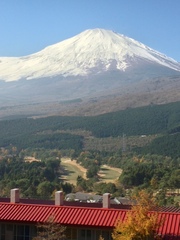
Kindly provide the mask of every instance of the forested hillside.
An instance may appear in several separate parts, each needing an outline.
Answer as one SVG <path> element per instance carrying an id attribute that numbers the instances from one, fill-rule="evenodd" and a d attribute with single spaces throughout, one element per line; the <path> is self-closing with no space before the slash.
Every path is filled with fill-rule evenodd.
<path id="1" fill-rule="evenodd" d="M 28 118 L 0 121 L 0 131 L 1 135 L 0 142 L 0 147 L 7 147 L 11 145 L 17 146 L 18 150 L 31 147 L 44 148 L 54 149 L 52 148 L 63 149 L 73 149 L 80 152 L 84 146 L 84 135 L 80 132 L 87 131 L 92 137 L 101 138 L 113 137 L 111 138 L 122 137 L 124 133 L 127 136 L 138 136 L 157 135 L 157 138 L 152 141 L 149 145 L 142 149 L 133 148 L 133 150 L 139 152 L 143 151 L 145 153 L 150 152 L 163 155 L 179 156 L 180 146 L 179 148 L 180 128 L 180 102 L 163 105 L 154 105 L 133 109 L 128 109 L 121 111 L 101 115 L 92 117 L 72 117 L 56 116 L 36 119 Z"/>

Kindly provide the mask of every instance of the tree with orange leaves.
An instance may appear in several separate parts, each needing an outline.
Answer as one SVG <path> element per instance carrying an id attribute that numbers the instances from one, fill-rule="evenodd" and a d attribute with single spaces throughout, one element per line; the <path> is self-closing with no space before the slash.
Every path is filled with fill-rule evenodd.
<path id="1" fill-rule="evenodd" d="M 115 228 L 112 234 L 112 236 L 113 240 L 150 240 L 161 239 L 159 235 L 158 237 L 157 231 L 160 226 L 163 223 L 158 220 L 158 212 L 152 211 L 156 206 L 155 201 L 151 194 L 148 194 L 148 193 L 144 191 L 140 191 L 138 195 L 138 196 L 135 197 L 137 204 L 132 207 L 132 210 L 127 213 L 127 217 L 124 221 L 118 220 Z"/>

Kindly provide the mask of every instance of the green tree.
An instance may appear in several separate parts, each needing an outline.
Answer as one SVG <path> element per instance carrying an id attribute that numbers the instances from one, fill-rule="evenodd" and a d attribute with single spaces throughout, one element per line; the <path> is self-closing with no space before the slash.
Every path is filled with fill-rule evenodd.
<path id="1" fill-rule="evenodd" d="M 37 194 L 41 197 L 49 198 L 51 196 L 53 189 L 53 187 L 51 183 L 47 181 L 43 181 L 45 182 L 40 183 L 37 188 Z"/>
<path id="2" fill-rule="evenodd" d="M 91 165 L 88 169 L 86 174 L 87 178 L 91 178 L 96 177 L 99 170 L 99 167 L 96 165 Z"/>

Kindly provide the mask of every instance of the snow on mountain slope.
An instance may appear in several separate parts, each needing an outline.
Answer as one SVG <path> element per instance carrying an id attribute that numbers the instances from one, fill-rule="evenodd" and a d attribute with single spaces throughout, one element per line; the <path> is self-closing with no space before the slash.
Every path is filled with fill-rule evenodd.
<path id="1" fill-rule="evenodd" d="M 48 77 L 52 77 L 60 75 L 65 76 L 83 76 L 104 72 L 110 70 L 116 70 L 125 71 L 140 59 L 146 62 L 147 61 L 151 63 L 159 64 L 168 68 L 180 71 L 180 64 L 176 61 L 154 50 L 135 40 L 109 30 L 99 29 L 95 29 L 91 30 L 87 30 L 71 38 L 45 48 L 43 50 L 31 55 L 20 57 L 0 57 L 0 80 L 9 81 L 14 81 L 22 79 L 28 79 L 26 80 Z"/>

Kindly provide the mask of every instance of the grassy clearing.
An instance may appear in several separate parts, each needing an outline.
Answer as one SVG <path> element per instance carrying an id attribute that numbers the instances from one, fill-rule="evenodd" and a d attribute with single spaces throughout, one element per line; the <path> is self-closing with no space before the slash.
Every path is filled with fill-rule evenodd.
<path id="1" fill-rule="evenodd" d="M 77 178 L 78 176 L 82 176 L 84 179 L 86 176 L 86 170 L 75 162 L 74 160 L 72 161 L 69 159 L 61 159 L 61 165 L 62 165 L 64 169 L 64 173 L 62 177 L 65 181 L 70 183 L 76 185 Z"/>
<path id="2" fill-rule="evenodd" d="M 62 177 L 63 180 L 72 184 L 76 185 L 76 181 L 78 176 L 83 176 L 81 177 L 86 178 L 86 169 L 81 166 L 82 165 L 77 164 L 75 160 L 71 161 L 70 159 L 63 158 L 65 159 L 61 159 L 61 165 L 62 165 L 64 169 L 64 173 Z M 119 177 L 121 173 L 121 169 L 115 168 L 110 167 L 106 165 L 103 165 L 101 168 L 99 175 L 100 177 L 100 181 L 103 182 L 115 182 Z"/>
<path id="3" fill-rule="evenodd" d="M 103 182 L 115 182 L 119 177 L 122 171 L 121 169 L 115 168 L 110 167 L 106 165 L 103 165 L 101 168 L 100 172 L 99 174 L 101 178 L 100 181 Z"/>

